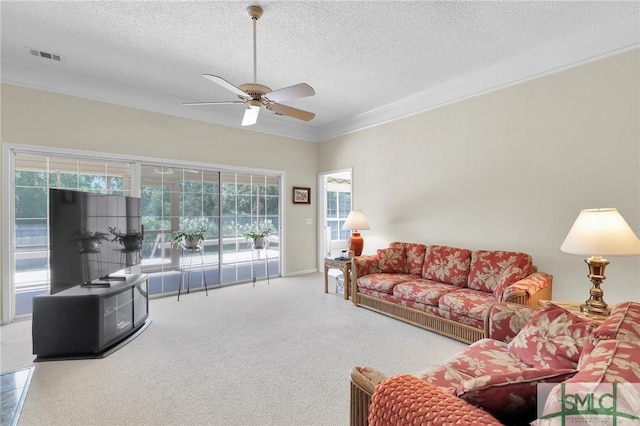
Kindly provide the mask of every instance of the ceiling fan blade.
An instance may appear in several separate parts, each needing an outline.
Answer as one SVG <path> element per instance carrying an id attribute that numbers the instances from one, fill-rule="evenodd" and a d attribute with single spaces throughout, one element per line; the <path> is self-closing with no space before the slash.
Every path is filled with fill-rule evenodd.
<path id="1" fill-rule="evenodd" d="M 305 121 L 310 121 L 315 117 L 315 113 L 313 113 L 284 105 L 275 103 L 271 103 L 266 105 L 267 109 L 277 114 L 288 116 L 294 118 Z"/>
<path id="2" fill-rule="evenodd" d="M 242 98 L 251 98 L 247 93 L 243 91 L 239 88 L 222 78 L 221 77 L 208 74 L 203 74 L 202 76 L 211 81 L 230 91 L 238 96 Z"/>
<path id="3" fill-rule="evenodd" d="M 287 100 L 310 96 L 315 95 L 315 91 L 312 87 L 305 83 L 300 83 L 295 85 L 273 91 L 264 95 L 269 101 L 274 102 L 282 102 Z"/>
<path id="4" fill-rule="evenodd" d="M 207 105 L 215 105 L 236 104 L 244 104 L 245 102 L 246 101 L 242 101 L 238 100 L 240 101 L 228 101 L 208 102 L 190 102 L 182 103 L 182 105 L 190 106 Z"/>
<path id="5" fill-rule="evenodd" d="M 249 106 L 245 111 L 241 125 L 244 126 L 250 126 L 256 123 L 259 114 L 260 108 L 259 106 Z"/>

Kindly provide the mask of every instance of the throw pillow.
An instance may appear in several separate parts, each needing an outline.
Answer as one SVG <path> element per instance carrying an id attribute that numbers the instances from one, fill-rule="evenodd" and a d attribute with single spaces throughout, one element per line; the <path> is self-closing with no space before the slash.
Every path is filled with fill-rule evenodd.
<path id="1" fill-rule="evenodd" d="M 398 375 L 390 378 L 381 383 L 376 388 L 371 401 L 368 424 L 372 426 L 403 425 L 473 425 L 499 426 L 500 422 L 488 413 L 439 388 L 413 376 L 407 375 Z"/>
<path id="2" fill-rule="evenodd" d="M 390 247 L 378 250 L 378 254 L 379 258 L 378 265 L 380 272 L 387 273 L 405 273 L 406 269 L 406 265 L 405 252 L 403 247 L 394 246 L 396 247 Z"/>
<path id="3" fill-rule="evenodd" d="M 508 348 L 527 364 L 539 368 L 576 368 L 581 353 L 589 335 L 595 328 L 595 323 L 581 318 L 558 306 L 548 302 L 542 310 L 533 316 L 509 344 Z"/>
<path id="4" fill-rule="evenodd" d="M 543 369 L 531 368 L 516 372 L 498 372 L 473 378 L 463 383 L 464 389 L 458 396 L 462 399 L 472 404 L 480 407 L 509 424 L 528 424 L 521 421 L 529 421 L 527 416 L 536 405 L 537 397 L 537 385 L 541 383 L 557 383 L 565 381 L 575 374 L 575 369 Z"/>

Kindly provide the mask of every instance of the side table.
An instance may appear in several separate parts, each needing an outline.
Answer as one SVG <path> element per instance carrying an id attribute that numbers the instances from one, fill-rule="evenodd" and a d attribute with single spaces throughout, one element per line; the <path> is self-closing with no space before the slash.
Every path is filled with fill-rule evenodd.
<path id="1" fill-rule="evenodd" d="M 352 259 L 342 260 L 329 258 L 325 258 L 324 263 L 324 289 L 325 293 L 328 293 L 328 273 L 329 269 L 338 269 L 343 272 L 344 282 L 344 299 L 347 300 L 349 299 L 350 287 L 350 278 L 352 266 Z"/>
<path id="2" fill-rule="evenodd" d="M 580 302 L 554 301 L 556 300 L 539 300 L 538 303 L 541 308 L 548 302 L 563 308 L 575 315 L 581 318 L 583 318 L 591 321 L 602 322 L 608 317 L 604 315 L 594 315 L 582 312 L 580 308 L 582 303 Z M 613 304 L 608 307 L 612 308 Z"/>

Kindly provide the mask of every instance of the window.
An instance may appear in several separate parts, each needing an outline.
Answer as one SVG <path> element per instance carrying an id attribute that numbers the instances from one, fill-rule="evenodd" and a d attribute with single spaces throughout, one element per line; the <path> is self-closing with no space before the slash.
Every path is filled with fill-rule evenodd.
<path id="1" fill-rule="evenodd" d="M 329 230 L 330 240 L 349 240 L 350 230 L 343 230 L 342 227 L 351 209 L 351 189 L 350 182 L 347 184 L 333 180 L 328 180 L 328 186 L 326 194 L 326 204 L 327 226 Z"/>

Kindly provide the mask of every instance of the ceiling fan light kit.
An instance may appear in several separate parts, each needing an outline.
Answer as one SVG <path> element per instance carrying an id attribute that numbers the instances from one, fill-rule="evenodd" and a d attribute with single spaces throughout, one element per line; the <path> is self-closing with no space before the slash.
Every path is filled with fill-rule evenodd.
<path id="1" fill-rule="evenodd" d="M 240 100 L 224 101 L 193 102 L 183 103 L 183 105 L 196 106 L 208 105 L 247 104 L 241 125 L 248 126 L 256 124 L 261 107 L 278 115 L 282 115 L 305 121 L 309 121 L 316 117 L 314 113 L 281 104 L 280 102 L 316 95 L 314 89 L 306 83 L 301 83 L 273 91 L 268 87 L 257 82 L 256 22 L 263 15 L 263 10 L 259 5 L 248 6 L 247 11 L 253 22 L 253 49 L 254 83 L 246 83 L 236 86 L 221 77 L 209 74 L 202 74 L 205 78 L 215 83 L 236 95 Z"/>

